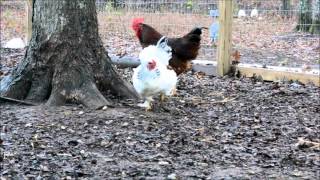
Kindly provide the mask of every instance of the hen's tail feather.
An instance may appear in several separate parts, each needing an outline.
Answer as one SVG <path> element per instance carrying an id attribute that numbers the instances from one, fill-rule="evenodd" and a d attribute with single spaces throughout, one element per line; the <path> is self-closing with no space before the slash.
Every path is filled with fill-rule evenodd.
<path id="1" fill-rule="evenodd" d="M 144 18 L 134 18 L 132 21 L 132 25 L 131 26 L 132 28 L 136 33 L 139 29 L 140 27 L 140 23 L 141 25 L 144 21 Z"/>
<path id="2" fill-rule="evenodd" d="M 190 34 L 194 34 L 201 35 L 202 34 L 202 30 L 205 29 L 209 29 L 206 27 L 196 27 L 192 29 L 189 33 Z"/>

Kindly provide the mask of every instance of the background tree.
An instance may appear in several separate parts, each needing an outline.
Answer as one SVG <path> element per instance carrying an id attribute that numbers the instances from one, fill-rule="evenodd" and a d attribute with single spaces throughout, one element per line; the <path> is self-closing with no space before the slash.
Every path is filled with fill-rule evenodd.
<path id="1" fill-rule="evenodd" d="M 313 34 L 320 34 L 320 0 L 300 0 L 299 7 L 299 13 L 298 24 L 296 28 L 299 31 L 309 32 Z"/>
<path id="2" fill-rule="evenodd" d="M 282 8 L 284 18 L 285 17 L 287 17 L 292 14 L 289 13 L 291 9 L 291 0 L 282 0 Z"/>
<path id="3" fill-rule="evenodd" d="M 124 81 L 117 73 L 113 67 L 111 61 L 104 48 L 98 33 L 97 15 L 96 11 L 95 0 L 61 0 L 57 1 L 49 0 L 33 0 L 33 13 L 32 36 L 24 58 L 11 75 L 1 80 L 0 95 L 17 99 L 24 99 L 35 102 L 41 102 L 47 100 L 47 105 L 62 105 L 69 101 L 83 104 L 89 107 L 96 108 L 111 104 L 100 92 L 110 90 L 114 93 L 129 98 L 138 98 L 138 96 L 130 84 Z"/>
<path id="4" fill-rule="evenodd" d="M 310 32 L 314 34 L 320 34 L 320 0 L 313 0 L 313 4 L 312 19 L 312 26 L 310 28 Z"/>

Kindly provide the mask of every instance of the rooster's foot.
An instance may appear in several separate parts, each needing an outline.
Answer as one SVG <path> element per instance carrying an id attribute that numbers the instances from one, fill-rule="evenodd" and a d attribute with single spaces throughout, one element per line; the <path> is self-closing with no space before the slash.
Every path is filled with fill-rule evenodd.
<path id="1" fill-rule="evenodd" d="M 139 103 L 137 106 L 144 108 L 145 108 L 146 113 L 147 112 L 151 110 L 152 110 L 151 103 L 147 101 L 143 102 L 145 103 Z"/>
<path id="2" fill-rule="evenodd" d="M 166 97 L 162 92 L 160 95 L 160 102 L 163 103 L 165 101 Z"/>
<path id="3" fill-rule="evenodd" d="M 178 95 L 176 87 L 172 90 L 171 94 L 172 92 L 172 96 L 177 96 Z"/>

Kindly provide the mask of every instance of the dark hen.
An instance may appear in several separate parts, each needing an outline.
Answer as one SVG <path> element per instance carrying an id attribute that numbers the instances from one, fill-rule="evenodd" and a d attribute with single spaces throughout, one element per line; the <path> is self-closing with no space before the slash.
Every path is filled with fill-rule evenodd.
<path id="1" fill-rule="evenodd" d="M 191 68 L 191 60 L 194 60 L 197 56 L 200 48 L 201 36 L 203 27 L 196 27 L 188 33 L 182 37 L 176 38 L 168 38 L 168 44 L 172 49 L 172 58 L 169 62 L 169 64 L 174 70 L 178 75 L 187 71 Z M 136 34 L 142 47 L 144 48 L 150 45 L 156 45 L 158 41 L 163 35 L 159 33 L 159 32 L 149 25 L 143 23 L 143 18 L 137 18 L 133 20 L 132 27 Z"/>

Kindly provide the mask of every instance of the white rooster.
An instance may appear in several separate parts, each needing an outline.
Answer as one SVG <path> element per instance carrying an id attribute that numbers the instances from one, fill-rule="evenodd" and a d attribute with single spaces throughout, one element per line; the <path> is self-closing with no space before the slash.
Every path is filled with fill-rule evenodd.
<path id="1" fill-rule="evenodd" d="M 138 105 L 138 106 L 146 108 L 146 112 L 151 109 L 151 103 L 153 100 L 153 96 L 157 95 L 161 95 L 161 99 L 163 101 L 164 95 L 169 96 L 173 94 L 175 90 L 177 81 L 177 76 L 175 71 L 168 69 L 169 60 L 171 59 L 172 55 L 171 48 L 167 45 L 167 41 L 165 37 L 163 37 L 158 41 L 157 45 L 151 45 L 145 48 L 140 52 L 139 57 L 141 63 L 138 67 L 134 69 L 134 73 L 132 79 L 133 85 L 135 89 L 141 96 L 145 101 L 144 103 Z"/>

